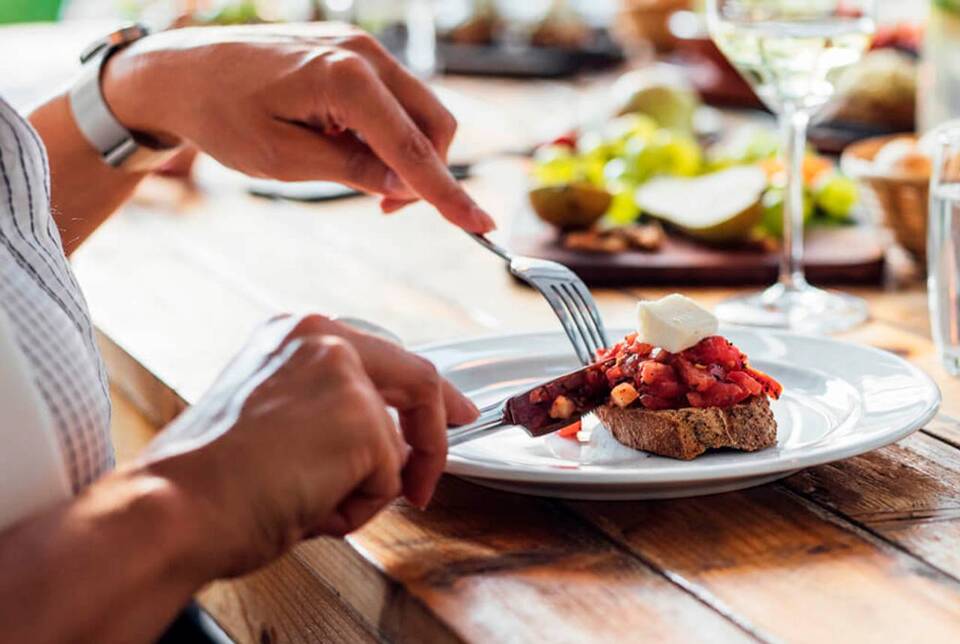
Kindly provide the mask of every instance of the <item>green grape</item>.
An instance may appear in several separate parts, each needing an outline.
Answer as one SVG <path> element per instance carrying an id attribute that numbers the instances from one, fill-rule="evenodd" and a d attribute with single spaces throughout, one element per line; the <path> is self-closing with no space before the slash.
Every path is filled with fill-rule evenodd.
<path id="1" fill-rule="evenodd" d="M 577 179 L 580 172 L 579 161 L 567 146 L 547 145 L 538 148 L 534 155 L 533 177 L 541 184 L 545 186 L 569 183 Z"/>
<path id="2" fill-rule="evenodd" d="M 640 182 L 658 174 L 681 176 L 692 176 L 699 173 L 702 163 L 702 152 L 696 141 L 689 136 L 661 128 L 648 142 L 639 146 L 639 150 L 631 156 L 630 163 L 633 176 Z"/>
<path id="3" fill-rule="evenodd" d="M 605 167 L 609 161 L 599 156 L 588 156 L 580 159 L 578 173 L 579 177 L 598 187 L 605 187 L 606 183 L 605 172 Z"/>
<path id="4" fill-rule="evenodd" d="M 633 184 L 627 182 L 619 184 L 612 192 L 614 196 L 605 216 L 606 220 L 611 224 L 618 226 L 627 225 L 634 222 L 640 215 L 640 211 L 636 203 L 634 196 L 637 187 Z"/>
<path id="5" fill-rule="evenodd" d="M 843 221 L 849 219 L 851 213 L 859 198 L 857 184 L 851 179 L 839 174 L 831 174 L 818 181 L 814 191 L 815 203 L 828 217 Z"/>
<path id="6" fill-rule="evenodd" d="M 763 212 L 761 227 L 771 235 L 778 238 L 782 237 L 783 231 L 783 219 L 784 189 L 779 187 L 770 187 L 764 194 L 761 201 Z M 808 224 L 814 215 L 814 198 L 805 190 L 804 197 L 804 206 L 803 215 L 804 223 Z"/>

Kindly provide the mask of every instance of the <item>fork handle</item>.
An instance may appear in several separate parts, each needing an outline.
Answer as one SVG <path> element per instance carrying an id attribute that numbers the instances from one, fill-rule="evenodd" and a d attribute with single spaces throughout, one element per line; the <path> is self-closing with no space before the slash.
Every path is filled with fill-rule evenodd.
<path id="1" fill-rule="evenodd" d="M 479 417 L 473 422 L 467 425 L 448 429 L 447 434 L 448 447 L 452 447 L 470 441 L 498 428 L 507 426 L 504 415 L 506 400 L 483 409 Z"/>
<path id="2" fill-rule="evenodd" d="M 512 255 L 504 248 L 490 240 L 489 238 L 482 234 L 474 233 L 468 233 L 476 242 L 508 262 L 512 261 Z"/>

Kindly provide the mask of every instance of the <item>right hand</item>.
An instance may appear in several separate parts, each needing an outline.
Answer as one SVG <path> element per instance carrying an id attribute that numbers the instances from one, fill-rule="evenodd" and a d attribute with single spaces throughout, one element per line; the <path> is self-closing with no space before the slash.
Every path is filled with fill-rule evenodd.
<path id="1" fill-rule="evenodd" d="M 371 36 L 351 26 L 333 23 L 309 23 L 175 29 L 145 37 L 111 57 L 103 72 L 103 94 L 112 111 L 126 127 L 165 142 L 189 141 L 224 164 L 247 174 L 289 181 L 334 180 L 382 197 L 383 212 L 391 212 L 421 197 L 430 203 L 451 222 L 471 232 L 488 232 L 496 227 L 494 221 L 469 196 L 447 170 L 447 154 L 457 128 L 456 120 L 425 84 L 408 72 Z"/>
<path id="2" fill-rule="evenodd" d="M 203 524 L 206 541 L 216 549 L 212 571 L 217 576 L 242 574 L 268 562 L 305 537 L 320 535 L 340 536 L 356 529 L 403 492 L 416 506 L 426 506 L 445 463 L 447 426 L 470 422 L 478 415 L 475 407 L 437 374 L 431 363 L 390 343 L 319 316 L 276 318 L 258 331 L 209 392 L 155 439 L 144 455 L 142 467 L 172 482 L 196 507 L 192 514 Z M 388 404 L 398 410 L 400 432 L 387 411 Z"/>

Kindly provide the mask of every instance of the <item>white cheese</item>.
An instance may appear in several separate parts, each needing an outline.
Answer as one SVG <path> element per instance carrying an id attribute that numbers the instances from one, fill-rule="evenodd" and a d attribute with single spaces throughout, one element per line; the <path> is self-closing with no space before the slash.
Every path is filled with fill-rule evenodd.
<path id="1" fill-rule="evenodd" d="M 638 303 L 638 339 L 672 353 L 676 353 L 693 346 L 706 337 L 717 334 L 718 320 L 714 315 L 689 298 L 679 294 L 672 294 L 656 301 L 642 301 Z"/>

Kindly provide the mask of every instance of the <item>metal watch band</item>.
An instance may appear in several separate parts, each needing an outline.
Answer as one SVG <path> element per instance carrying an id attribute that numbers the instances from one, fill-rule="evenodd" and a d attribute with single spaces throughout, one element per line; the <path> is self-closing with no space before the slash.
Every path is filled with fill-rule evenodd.
<path id="1" fill-rule="evenodd" d="M 128 130 L 119 122 L 110 110 L 103 96 L 100 79 L 103 64 L 112 53 L 149 33 L 143 26 L 135 25 L 115 32 L 88 48 L 81 56 L 82 68 L 80 75 L 69 91 L 69 101 L 75 122 L 82 134 L 100 154 L 105 163 L 111 166 L 136 171 L 147 171 L 155 168 L 174 155 L 179 148 L 161 149 L 146 147 Z"/>

